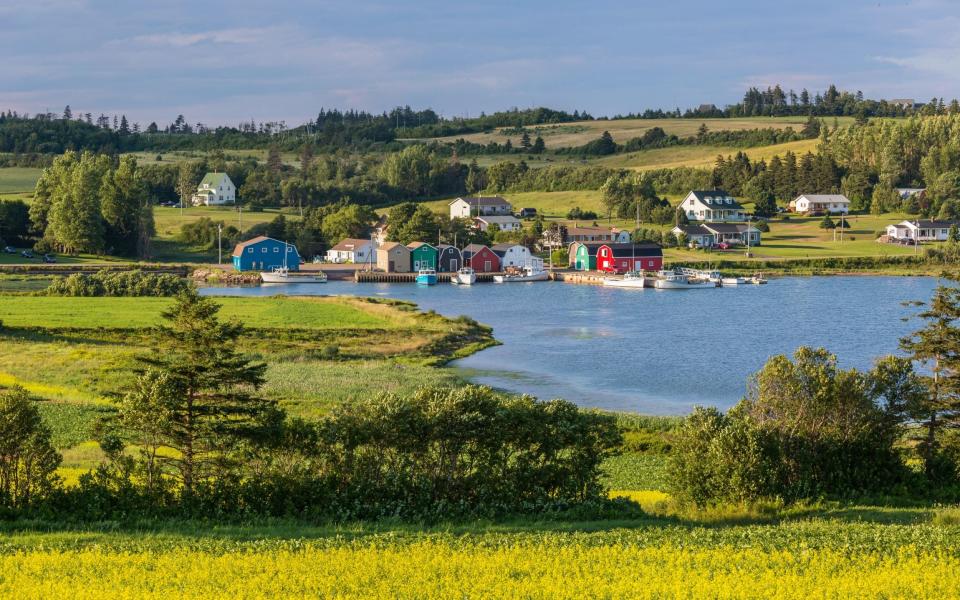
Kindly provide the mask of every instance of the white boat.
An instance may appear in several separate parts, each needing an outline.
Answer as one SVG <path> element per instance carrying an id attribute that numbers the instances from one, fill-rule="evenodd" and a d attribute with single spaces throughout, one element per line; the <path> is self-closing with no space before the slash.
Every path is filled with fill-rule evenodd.
<path id="1" fill-rule="evenodd" d="M 327 275 L 322 271 L 308 273 L 290 272 L 287 267 L 275 267 L 271 272 L 260 272 L 261 280 L 265 283 L 291 284 L 296 283 L 327 283 Z"/>
<path id="2" fill-rule="evenodd" d="M 477 279 L 476 272 L 470 267 L 463 267 L 456 272 L 451 278 L 451 283 L 461 285 L 471 285 L 475 283 Z"/>
<path id="3" fill-rule="evenodd" d="M 720 280 L 721 285 L 725 287 L 729 287 L 734 286 L 743 285 L 747 283 L 747 279 L 740 277 L 722 277 Z"/>
<path id="4" fill-rule="evenodd" d="M 657 278 L 654 283 L 655 289 L 700 289 L 715 288 L 717 284 L 708 280 L 700 280 L 690 279 L 686 274 L 676 271 L 660 271 Z"/>
<path id="5" fill-rule="evenodd" d="M 749 279 L 749 282 L 756 285 L 766 284 L 768 282 L 767 279 L 763 278 L 762 273 L 758 273 L 753 276 Z"/>
<path id="6" fill-rule="evenodd" d="M 545 281 L 549 279 L 549 275 L 547 271 L 532 265 L 528 265 L 518 272 L 508 273 L 504 275 L 498 275 L 493 278 L 494 282 L 499 283 L 522 282 Z"/>
<path id="7" fill-rule="evenodd" d="M 632 271 L 624 274 L 623 278 L 606 278 L 602 281 L 604 286 L 625 288 L 643 288 L 645 285 L 645 279 L 643 273 Z"/>

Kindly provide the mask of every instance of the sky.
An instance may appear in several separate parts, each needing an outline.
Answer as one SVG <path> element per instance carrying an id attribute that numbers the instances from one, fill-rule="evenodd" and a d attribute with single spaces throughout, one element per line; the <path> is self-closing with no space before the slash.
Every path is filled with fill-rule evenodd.
<path id="1" fill-rule="evenodd" d="M 960 97 L 960 0 L 808 0 L 801 2 L 690 0 L 594 0 L 583 2 L 528 0 L 441 1 L 209 0 L 0 0 L 0 110 L 60 113 L 68 103 L 75 112 L 126 114 L 132 122 L 167 124 L 182 113 L 190 123 L 235 125 L 241 121 L 286 121 L 292 127 L 314 117 L 322 106 L 380 112 L 399 105 L 433 109 L 447 117 L 537 106 L 586 111 L 596 116 L 713 103 L 720 106 L 739 101 L 747 87 L 780 84 L 785 88 L 821 90 L 830 84 L 877 98 Z"/>

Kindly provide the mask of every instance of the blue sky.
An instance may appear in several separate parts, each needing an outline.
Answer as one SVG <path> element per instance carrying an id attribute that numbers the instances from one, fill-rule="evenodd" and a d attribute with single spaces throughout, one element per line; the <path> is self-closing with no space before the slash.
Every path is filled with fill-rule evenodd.
<path id="1" fill-rule="evenodd" d="M 0 0 L 0 108 L 23 112 L 60 111 L 68 102 L 75 111 L 127 115 L 134 121 L 168 123 L 182 112 L 191 123 L 234 124 L 242 120 L 285 120 L 293 126 L 315 115 L 321 106 L 383 111 L 399 104 L 431 108 L 449 116 L 541 105 L 602 115 L 637 111 L 648 107 L 683 108 L 707 101 L 721 105 L 739 100 L 746 86 L 781 83 L 787 88 L 821 89 L 830 83 L 874 97 L 960 97 L 960 3 L 941 0 L 808 1 L 804 2 L 672 0 L 658 2 L 597 0 L 582 2 L 528 0 L 468 2 L 427 0 L 415 2 L 270 0 L 197 1 Z"/>

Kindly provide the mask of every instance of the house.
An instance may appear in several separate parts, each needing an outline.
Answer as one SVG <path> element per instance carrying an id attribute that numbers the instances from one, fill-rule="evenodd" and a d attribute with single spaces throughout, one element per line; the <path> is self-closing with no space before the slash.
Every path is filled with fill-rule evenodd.
<path id="1" fill-rule="evenodd" d="M 613 272 L 640 271 L 658 271 L 662 269 L 663 263 L 663 252 L 659 244 L 649 243 L 610 243 L 599 246 L 596 253 L 596 267 L 598 271 Z"/>
<path id="2" fill-rule="evenodd" d="M 406 246 L 410 251 L 411 268 L 415 272 L 424 269 L 437 269 L 438 251 L 436 247 L 424 242 L 414 242 Z"/>
<path id="3" fill-rule="evenodd" d="M 562 243 L 566 245 L 576 242 L 601 242 L 624 243 L 630 242 L 630 231 L 613 228 L 574 225 L 570 226 L 560 225 L 560 234 Z M 544 231 L 544 239 L 551 235 L 555 236 L 553 232 Z"/>
<path id="4" fill-rule="evenodd" d="M 437 247 L 438 254 L 437 261 L 437 270 L 440 272 L 455 272 L 464 265 L 464 260 L 460 250 L 453 246 L 445 244 L 442 244 Z"/>
<path id="5" fill-rule="evenodd" d="M 902 200 L 907 200 L 914 196 L 916 196 L 918 200 L 924 199 L 926 192 L 926 188 L 896 188 L 896 191 Z"/>
<path id="6" fill-rule="evenodd" d="M 761 242 L 761 233 L 759 229 L 748 224 L 730 223 L 704 223 L 673 227 L 674 235 L 684 234 L 689 244 L 704 248 L 711 248 L 721 243 L 740 245 L 746 245 L 748 241 L 751 246 L 759 246 Z"/>
<path id="7" fill-rule="evenodd" d="M 597 267 L 597 253 L 600 247 L 604 246 L 608 242 L 574 242 L 569 245 L 568 253 L 569 261 L 569 265 L 576 270 L 585 271 L 595 270 Z"/>
<path id="8" fill-rule="evenodd" d="M 804 194 L 789 202 L 789 210 L 796 213 L 812 215 L 813 214 L 848 214 L 851 202 L 847 197 L 841 194 Z"/>
<path id="9" fill-rule="evenodd" d="M 491 197 L 464 197 L 458 198 L 449 203 L 450 219 L 461 218 L 470 218 L 476 216 L 512 216 L 513 212 L 512 205 L 502 197 L 495 196 Z"/>
<path id="10" fill-rule="evenodd" d="M 376 262 L 378 270 L 386 272 L 394 272 L 403 273 L 410 272 L 411 262 L 411 254 L 409 248 L 397 242 L 385 242 L 378 247 L 376 251 Z"/>
<path id="11" fill-rule="evenodd" d="M 464 264 L 471 267 L 478 273 L 500 272 L 500 257 L 487 246 L 478 244 L 470 244 L 463 249 L 462 253 Z"/>
<path id="12" fill-rule="evenodd" d="M 740 203 L 724 190 L 707 190 L 705 191 L 691 191 L 678 206 L 678 210 L 682 210 L 690 221 L 716 222 L 733 221 L 744 221 L 747 215 Z"/>
<path id="13" fill-rule="evenodd" d="M 918 109 L 923 107 L 926 103 L 919 103 L 912 99 L 891 99 L 886 102 L 891 105 L 899 107 L 905 109 Z"/>
<path id="14" fill-rule="evenodd" d="M 507 216 L 488 216 L 476 217 L 474 220 L 475 227 L 481 231 L 486 232 L 491 225 L 497 225 L 500 231 L 509 231 L 507 232 L 519 231 L 523 228 L 520 221 L 511 215 Z"/>
<path id="15" fill-rule="evenodd" d="M 299 270 L 301 258 L 295 245 L 264 236 L 258 236 L 249 240 L 236 244 L 232 254 L 233 267 L 238 271 L 269 271 L 275 268 L 285 266 L 292 271 Z"/>
<path id="16" fill-rule="evenodd" d="M 205 175 L 191 199 L 193 206 L 208 205 L 217 205 L 234 204 L 236 200 L 236 188 L 232 181 L 226 173 L 222 173 L 212 172 Z"/>
<path id="17" fill-rule="evenodd" d="M 928 241 L 944 241 L 948 239 L 951 226 L 960 226 L 960 222 L 952 221 L 922 220 L 904 221 L 897 224 L 888 225 L 886 229 L 887 236 L 893 240 L 912 243 Z"/>
<path id="18" fill-rule="evenodd" d="M 372 241 L 368 239 L 363 239 L 345 238 L 336 245 L 328 250 L 326 254 L 327 261 L 335 263 L 355 263 L 359 264 L 375 262 L 375 257 L 376 247 Z"/>
<path id="19" fill-rule="evenodd" d="M 491 246 L 491 250 L 500 258 L 500 265 L 502 270 L 506 270 L 509 267 L 522 267 L 527 265 L 530 261 L 532 255 L 529 249 L 522 245 L 509 243 L 502 243 Z"/>

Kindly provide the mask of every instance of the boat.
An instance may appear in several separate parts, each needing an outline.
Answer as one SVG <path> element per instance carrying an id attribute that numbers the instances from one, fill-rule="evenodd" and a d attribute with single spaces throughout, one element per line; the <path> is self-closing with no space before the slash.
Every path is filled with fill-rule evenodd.
<path id="1" fill-rule="evenodd" d="M 768 283 L 767 279 L 763 277 L 762 273 L 758 273 L 749 278 L 749 282 L 756 285 L 759 285 Z"/>
<path id="2" fill-rule="evenodd" d="M 417 275 L 415 280 L 417 284 L 428 285 L 435 285 L 437 282 L 437 275 L 436 270 L 427 268 L 429 269 L 420 269 Z"/>
<path id="3" fill-rule="evenodd" d="M 308 273 L 290 272 L 287 267 L 275 267 L 271 272 L 261 272 L 260 276 L 263 283 L 282 284 L 307 283 L 326 283 L 328 279 L 326 274 L 322 271 Z"/>
<path id="4" fill-rule="evenodd" d="M 700 289 L 713 288 L 718 287 L 716 283 L 707 279 L 694 279 L 690 278 L 684 273 L 677 271 L 660 271 L 654 283 L 655 289 Z"/>
<path id="5" fill-rule="evenodd" d="M 493 280 L 497 283 L 523 282 L 544 281 L 549 280 L 549 273 L 542 268 L 542 259 L 538 262 L 533 262 L 518 270 L 514 270 L 503 275 L 494 276 Z"/>
<path id="6" fill-rule="evenodd" d="M 747 279 L 742 277 L 722 277 L 720 280 L 721 286 L 728 287 L 742 285 L 747 283 Z"/>
<path id="7" fill-rule="evenodd" d="M 606 278 L 602 281 L 604 286 L 625 288 L 638 288 L 642 289 L 645 285 L 645 278 L 642 272 L 631 271 L 624 274 L 623 278 Z"/>
<path id="8" fill-rule="evenodd" d="M 451 283 L 459 285 L 471 285 L 476 282 L 477 278 L 476 273 L 471 267 L 463 267 L 456 272 L 451 278 Z"/>

